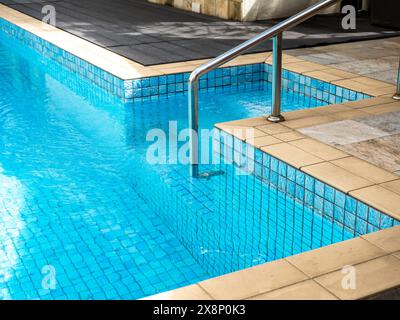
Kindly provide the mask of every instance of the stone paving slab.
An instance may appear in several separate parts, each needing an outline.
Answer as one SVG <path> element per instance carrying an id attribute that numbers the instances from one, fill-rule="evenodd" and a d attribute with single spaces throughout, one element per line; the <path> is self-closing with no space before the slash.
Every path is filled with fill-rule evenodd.
<path id="1" fill-rule="evenodd" d="M 354 156 L 372 163 L 385 170 L 393 172 L 398 175 L 400 174 L 400 112 L 389 112 L 393 110 L 400 110 L 400 103 L 391 101 L 378 106 L 368 106 L 368 100 L 364 105 L 360 102 L 361 107 L 355 110 L 370 114 L 368 116 L 362 115 L 361 117 L 356 114 L 352 114 L 351 120 L 338 121 L 299 129 L 301 133 L 338 148 Z M 334 114 L 342 115 L 349 111 L 334 112 Z M 331 110 L 335 110 L 341 107 L 330 106 Z"/>
<path id="2" fill-rule="evenodd" d="M 350 44 L 337 44 L 325 46 L 321 46 L 310 48 L 289 50 L 287 53 L 305 60 L 318 63 L 348 72 L 356 73 L 362 75 L 375 79 L 395 84 L 397 79 L 397 70 L 399 62 L 400 50 L 400 37 L 386 39 L 363 41 Z"/>
<path id="3" fill-rule="evenodd" d="M 400 175 L 400 134 L 396 134 L 398 135 L 393 135 L 364 141 L 340 146 L 340 149 L 360 158 L 370 162 L 389 171 L 396 173 L 398 175 Z"/>
<path id="4" fill-rule="evenodd" d="M 331 145 L 346 145 L 356 143 L 390 135 L 387 132 L 353 120 L 344 120 L 342 121 L 332 122 L 315 126 L 311 126 L 304 128 L 298 130 L 304 134 Z"/>
<path id="5" fill-rule="evenodd" d="M 392 134 L 399 134 L 400 132 L 400 112 L 388 112 L 390 113 L 381 114 L 361 119 L 357 119 L 357 122 L 365 124 L 389 133 Z"/>

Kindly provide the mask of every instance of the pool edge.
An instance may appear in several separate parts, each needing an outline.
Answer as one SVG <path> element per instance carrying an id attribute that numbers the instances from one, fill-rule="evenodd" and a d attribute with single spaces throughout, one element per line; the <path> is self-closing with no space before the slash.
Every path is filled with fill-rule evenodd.
<path id="1" fill-rule="evenodd" d="M 387 248 L 382 244 L 388 241 L 393 241 L 394 237 L 400 238 L 400 225 L 387 229 L 302 253 L 217 277 L 184 287 L 143 298 L 147 300 L 243 300 L 251 299 L 308 300 L 353 300 L 366 299 L 400 286 L 400 277 L 395 277 L 400 271 L 400 251 L 393 251 Z M 342 287 L 343 280 L 351 271 L 352 267 L 355 272 L 355 288 Z M 326 258 L 329 254 L 330 260 L 327 267 Z M 321 271 L 321 265 L 325 267 L 325 271 Z M 376 268 L 380 268 L 379 273 Z"/>

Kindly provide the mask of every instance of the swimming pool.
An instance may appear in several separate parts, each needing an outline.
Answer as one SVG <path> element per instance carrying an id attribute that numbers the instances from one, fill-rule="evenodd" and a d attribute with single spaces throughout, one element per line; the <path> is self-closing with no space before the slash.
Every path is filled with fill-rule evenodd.
<path id="1" fill-rule="evenodd" d="M 0 297 L 17 299 L 124 299 L 139 298 L 199 281 L 204 279 L 314 248 L 394 225 L 398 222 L 276 159 L 256 150 L 244 153 L 249 148 L 245 143 L 218 131 L 215 137 L 220 143 L 213 153 L 235 159 L 235 163 L 204 165 L 202 169 L 224 171 L 211 179 L 190 180 L 186 164 L 150 165 L 145 156 L 151 142 L 146 139 L 149 130 L 156 128 L 168 133 L 170 121 L 176 121 L 178 131 L 186 127 L 187 117 L 185 89 L 186 73 L 121 82 L 105 75 L 99 77 L 71 72 L 77 65 L 60 61 L 69 55 L 43 47 L 32 49 L 16 39 L 14 29 L 10 36 L 0 31 L 0 128 L 1 132 L 0 177 L 2 183 L 0 211 Z M 248 66 L 232 67 L 214 72 L 201 82 L 200 111 L 200 127 L 209 129 L 217 122 L 267 114 L 270 102 L 269 65 L 257 64 Z M 285 111 L 363 98 L 361 94 L 285 71 L 283 106 Z M 48 276 L 54 276 L 55 288 L 46 287 Z M 236 174 L 249 166 L 255 170 L 250 174 Z M 167 146 L 175 152 L 180 144 Z M 77 64 L 85 69 L 85 63 L 74 59 Z M 20 37 L 30 36 L 18 30 Z"/>

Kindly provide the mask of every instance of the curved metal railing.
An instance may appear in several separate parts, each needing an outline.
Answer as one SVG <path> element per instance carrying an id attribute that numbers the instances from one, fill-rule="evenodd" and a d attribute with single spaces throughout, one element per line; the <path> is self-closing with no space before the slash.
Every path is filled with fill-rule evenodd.
<path id="1" fill-rule="evenodd" d="M 282 60 L 282 33 L 312 17 L 324 9 L 342 0 L 322 0 L 265 31 L 226 52 L 195 69 L 190 75 L 189 80 L 188 96 L 189 119 L 189 127 L 191 134 L 190 141 L 190 175 L 193 177 L 199 177 L 198 166 L 198 88 L 199 78 L 206 73 L 213 70 L 230 61 L 263 41 L 273 38 L 273 69 L 272 92 L 272 100 L 273 102 L 271 115 L 266 118 L 270 121 L 277 122 L 285 120 L 280 113 L 281 82 Z"/>
<path id="2" fill-rule="evenodd" d="M 393 97 L 393 99 L 398 100 L 400 100 L 400 59 L 399 61 L 399 65 L 398 69 L 397 82 L 396 92 Z"/>

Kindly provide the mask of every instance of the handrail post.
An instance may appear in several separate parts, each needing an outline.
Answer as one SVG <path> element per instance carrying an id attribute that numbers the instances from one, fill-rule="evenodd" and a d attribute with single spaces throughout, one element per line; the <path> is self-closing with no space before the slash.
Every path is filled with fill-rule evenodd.
<path id="1" fill-rule="evenodd" d="M 272 113 L 267 118 L 268 121 L 275 122 L 279 122 L 284 121 L 284 117 L 281 114 L 281 97 L 282 75 L 282 33 L 278 33 L 273 39 L 273 57 L 272 66 L 273 70 L 272 81 Z"/>
<path id="2" fill-rule="evenodd" d="M 272 122 L 279 122 L 285 120 L 280 111 L 281 103 L 282 67 L 282 33 L 287 30 L 305 21 L 322 10 L 340 1 L 341 0 L 322 0 L 309 7 L 248 40 L 202 65 L 198 67 L 190 74 L 189 81 L 189 95 L 188 104 L 189 114 L 190 144 L 190 173 L 191 177 L 200 178 L 207 178 L 221 172 L 207 173 L 199 173 L 198 166 L 199 151 L 198 120 L 198 86 L 199 78 L 206 73 L 223 65 L 263 41 L 273 38 L 273 90 L 272 94 L 273 100 L 272 114 L 266 118 Z"/>
<path id="3" fill-rule="evenodd" d="M 189 103 L 188 110 L 189 114 L 188 117 L 189 121 L 190 139 L 190 153 L 189 157 L 190 163 L 190 176 L 196 178 L 198 177 L 198 79 L 194 78 L 189 80 L 188 93 L 188 105 Z"/>
<path id="4" fill-rule="evenodd" d="M 399 61 L 398 73 L 397 80 L 397 87 L 395 95 L 394 94 L 393 99 L 398 100 L 400 100 L 400 59 Z"/>

